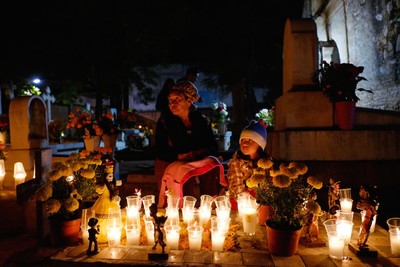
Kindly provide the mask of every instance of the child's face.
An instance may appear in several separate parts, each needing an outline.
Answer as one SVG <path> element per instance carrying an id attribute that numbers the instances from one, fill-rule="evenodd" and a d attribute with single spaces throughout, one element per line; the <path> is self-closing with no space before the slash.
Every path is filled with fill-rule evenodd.
<path id="1" fill-rule="evenodd" d="M 243 138 L 240 142 L 240 149 L 244 155 L 247 155 L 251 157 L 257 154 L 258 149 L 259 147 L 258 143 L 257 143 L 251 139 L 247 138 Z"/>

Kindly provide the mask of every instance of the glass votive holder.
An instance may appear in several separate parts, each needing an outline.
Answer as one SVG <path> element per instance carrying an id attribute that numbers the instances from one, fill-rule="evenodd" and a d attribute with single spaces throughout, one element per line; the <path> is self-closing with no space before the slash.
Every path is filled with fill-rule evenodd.
<path id="1" fill-rule="evenodd" d="M 201 226 L 189 226 L 187 228 L 189 240 L 189 246 L 190 250 L 199 251 L 201 250 L 202 236 L 202 235 L 204 228 Z"/>
<path id="2" fill-rule="evenodd" d="M 340 210 L 343 211 L 352 211 L 353 200 L 349 198 L 341 198 L 339 199 L 340 203 Z"/>
<path id="3" fill-rule="evenodd" d="M 120 244 L 121 234 L 122 226 L 117 226 L 109 225 L 105 228 L 107 229 L 107 233 L 108 245 L 110 247 L 119 246 Z"/>
<path id="4" fill-rule="evenodd" d="M 223 251 L 226 234 L 226 232 L 222 231 L 217 227 L 214 227 L 210 229 L 211 232 L 212 248 L 213 251 Z"/>
<path id="5" fill-rule="evenodd" d="M 344 255 L 345 240 L 344 239 L 341 235 L 336 232 L 329 232 L 327 233 L 328 237 L 329 255 L 329 256 L 334 259 L 342 260 Z"/>
<path id="6" fill-rule="evenodd" d="M 225 218 L 229 218 L 230 216 L 231 208 L 226 206 L 220 206 L 215 209 L 217 216 L 218 217 Z"/>
<path id="7" fill-rule="evenodd" d="M 143 197 L 142 200 L 143 205 L 145 213 L 146 216 L 150 216 L 150 209 L 149 209 L 152 204 L 155 203 L 155 195 L 147 195 Z"/>
<path id="8" fill-rule="evenodd" d="M 238 209 L 238 217 L 241 218 L 242 214 L 243 207 L 247 204 L 250 198 L 250 194 L 246 192 L 242 192 L 237 195 L 237 199 Z"/>
<path id="9" fill-rule="evenodd" d="M 192 221 L 194 216 L 195 210 L 195 208 L 193 207 L 182 207 L 182 217 L 184 222 L 188 224 Z"/>
<path id="10" fill-rule="evenodd" d="M 258 225 L 257 213 L 257 209 L 253 207 L 247 207 L 244 207 L 242 211 L 242 216 L 243 230 L 245 234 L 251 235 L 255 235 L 257 225 Z"/>
<path id="11" fill-rule="evenodd" d="M 394 218 L 389 218 L 386 223 L 387 223 L 389 231 L 391 229 L 399 229 L 400 231 L 400 217 L 392 217 Z"/>
<path id="12" fill-rule="evenodd" d="M 200 198 L 200 206 L 207 206 L 211 207 L 212 203 L 213 203 L 214 199 L 212 196 L 208 195 L 201 195 Z"/>
<path id="13" fill-rule="evenodd" d="M 142 203 L 141 198 L 142 197 L 135 195 L 131 195 L 133 196 L 128 196 L 126 197 L 127 203 L 127 207 L 130 208 L 135 209 L 139 212 L 141 208 Z"/>
<path id="14" fill-rule="evenodd" d="M 148 245 L 154 245 L 154 239 L 155 229 L 152 217 L 144 216 L 143 215 L 144 224 L 146 232 L 148 243 Z"/>
<path id="15" fill-rule="evenodd" d="M 121 209 L 118 207 L 111 207 L 113 208 L 109 208 L 108 213 L 108 221 L 107 225 L 112 227 L 116 227 L 122 225 L 122 216 Z"/>
<path id="16" fill-rule="evenodd" d="M 337 220 L 335 219 L 328 219 L 323 222 L 323 224 L 327 233 L 332 233 L 336 234 L 337 230 Z"/>
<path id="17" fill-rule="evenodd" d="M 220 196 L 216 197 L 214 201 L 215 203 L 217 208 L 222 207 L 227 207 L 231 208 L 230 200 L 229 197 L 228 197 L 224 195 L 225 196 Z"/>
<path id="18" fill-rule="evenodd" d="M 370 229 L 370 233 L 374 233 L 376 224 L 377 214 L 373 216 L 372 224 L 371 225 Z M 360 212 L 361 217 L 361 221 L 363 222 L 365 217 L 365 213 L 366 213 L 364 210 Z"/>
<path id="19" fill-rule="evenodd" d="M 216 228 L 225 233 L 227 233 L 229 229 L 231 220 L 231 218 L 221 218 L 217 216 L 211 216 L 211 228 Z"/>
<path id="20" fill-rule="evenodd" d="M 166 238 L 167 244 L 169 247 L 169 249 L 175 249 L 175 250 L 179 249 L 180 228 L 180 226 L 179 225 L 168 225 L 164 227 L 164 229 L 166 233 Z"/>
<path id="21" fill-rule="evenodd" d="M 179 209 L 180 205 L 180 200 L 182 199 L 178 196 L 168 195 L 167 200 L 167 208 L 174 209 Z"/>
<path id="22" fill-rule="evenodd" d="M 353 227 L 354 223 L 350 221 L 346 220 L 338 220 L 337 223 L 337 231 L 343 238 L 345 242 L 346 243 L 350 243 L 352 232 Z"/>
<path id="23" fill-rule="evenodd" d="M 126 225 L 132 225 L 130 224 L 140 225 L 140 214 L 136 207 L 126 207 Z"/>
<path id="24" fill-rule="evenodd" d="M 341 188 L 343 189 L 339 189 L 339 197 L 342 198 L 346 198 L 350 199 L 352 198 L 351 193 L 351 188 Z"/>
<path id="25" fill-rule="evenodd" d="M 202 226 L 207 224 L 209 221 L 211 217 L 211 206 L 207 205 L 203 205 L 201 206 L 200 206 L 198 211 L 200 219 L 200 223 Z"/>
<path id="26" fill-rule="evenodd" d="M 125 229 L 126 231 L 126 244 L 129 245 L 139 245 L 140 243 L 140 237 L 141 227 L 137 225 L 126 225 Z"/>
<path id="27" fill-rule="evenodd" d="M 344 220 L 353 222 L 353 218 L 354 212 L 350 211 L 348 211 L 338 210 L 336 213 L 337 220 Z"/>
<path id="28" fill-rule="evenodd" d="M 400 231 L 397 227 L 397 229 L 389 229 L 390 240 L 391 252 L 392 254 L 396 256 L 400 256 Z"/>

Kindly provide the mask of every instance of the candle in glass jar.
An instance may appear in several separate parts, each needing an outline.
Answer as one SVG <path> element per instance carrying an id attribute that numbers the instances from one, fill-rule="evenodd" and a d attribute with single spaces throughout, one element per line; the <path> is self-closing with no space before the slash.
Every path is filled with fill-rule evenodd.
<path id="1" fill-rule="evenodd" d="M 165 226 L 167 245 L 168 245 L 170 249 L 178 249 L 179 245 L 179 241 L 180 233 L 179 235 L 180 227 L 177 225 L 169 225 Z"/>
<path id="2" fill-rule="evenodd" d="M 395 256 L 400 256 L 400 233 L 399 229 L 390 229 L 389 231 L 390 235 L 390 239 L 391 251 Z"/>
<path id="3" fill-rule="evenodd" d="M 125 229 L 126 231 L 127 246 L 128 245 L 139 245 L 140 243 L 140 236 L 141 228 L 135 225 L 127 225 Z"/>
<path id="4" fill-rule="evenodd" d="M 342 259 L 344 254 L 344 248 L 345 242 L 343 238 L 339 236 L 333 235 L 329 235 L 328 233 L 329 254 L 330 256 L 331 257 L 335 259 Z"/>
<path id="5" fill-rule="evenodd" d="M 199 209 L 200 217 L 200 221 L 202 225 L 205 224 L 207 224 L 211 216 L 211 207 L 209 206 L 201 206 Z"/>
<path id="6" fill-rule="evenodd" d="M 223 251 L 223 249 L 225 238 L 225 233 L 217 228 L 211 228 L 212 249 L 214 251 Z"/>
<path id="7" fill-rule="evenodd" d="M 186 229 L 188 230 L 189 240 L 189 248 L 192 250 L 199 251 L 201 248 L 202 237 L 203 227 L 199 226 L 190 226 Z"/>
<path id="8" fill-rule="evenodd" d="M 243 229 L 245 233 L 250 235 L 254 235 L 256 231 L 257 219 L 257 212 L 255 208 L 253 208 L 247 207 L 243 209 L 242 217 L 243 225 Z"/>
<path id="9" fill-rule="evenodd" d="M 346 220 L 338 220 L 336 225 L 337 229 L 337 232 L 339 232 L 343 238 L 345 242 L 345 243 L 349 243 L 351 239 L 351 237 L 353 226 L 353 222 Z"/>
<path id="10" fill-rule="evenodd" d="M 352 210 L 352 206 L 353 200 L 348 198 L 341 198 L 340 201 L 340 206 L 342 211 L 350 211 Z"/>
<path id="11" fill-rule="evenodd" d="M 108 244 L 111 248 L 113 246 L 117 246 L 120 244 L 121 232 L 121 228 L 119 227 L 111 226 L 107 226 L 107 232 Z"/>

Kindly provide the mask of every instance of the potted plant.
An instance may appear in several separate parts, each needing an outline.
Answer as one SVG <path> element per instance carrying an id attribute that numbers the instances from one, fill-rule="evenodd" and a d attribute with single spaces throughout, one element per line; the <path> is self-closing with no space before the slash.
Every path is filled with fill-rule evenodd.
<path id="1" fill-rule="evenodd" d="M 308 214 L 318 214 L 322 211 L 319 205 L 315 200 L 315 189 L 320 189 L 323 185 L 321 180 L 314 176 L 310 176 L 305 179 L 308 168 L 305 164 L 299 162 L 281 163 L 274 163 L 269 159 L 260 159 L 258 162 L 258 168 L 254 171 L 252 176 L 246 181 L 247 186 L 255 190 L 257 202 L 262 205 L 266 205 L 271 207 L 271 211 L 270 218 L 267 222 L 268 242 L 268 247 L 271 253 L 283 256 L 291 256 L 297 251 L 297 247 L 300 237 L 302 228 L 307 222 Z M 286 237 L 277 237 L 278 233 Z M 294 241 L 291 243 L 286 243 L 289 241 Z"/>
<path id="2" fill-rule="evenodd" d="M 66 127 L 68 129 L 73 128 L 77 130 L 80 138 L 82 138 L 85 143 L 86 149 L 93 151 L 99 147 L 100 142 L 100 138 L 103 134 L 103 131 L 98 124 L 94 116 L 93 111 L 79 108 L 77 107 L 75 111 L 70 113 L 68 121 Z"/>
<path id="3" fill-rule="evenodd" d="M 117 138 L 118 135 L 120 131 L 118 123 L 114 116 L 110 111 L 109 113 L 105 113 L 99 118 L 98 123 L 99 127 L 102 129 L 103 133 L 102 138 L 104 143 L 104 147 L 107 147 L 114 148 L 116 144 Z"/>
<path id="4" fill-rule="evenodd" d="M 340 63 L 342 64 L 331 62 L 329 65 L 326 61 L 322 61 L 322 68 L 317 71 L 316 76 L 316 81 L 323 92 L 335 106 L 335 109 L 340 129 L 351 130 L 353 126 L 354 115 L 356 103 L 360 100 L 356 94 L 356 91 L 364 91 L 370 93 L 373 91 L 362 88 L 356 88 L 359 82 L 367 79 L 359 75 L 364 71 L 364 67 L 355 65 L 348 63 Z M 343 112 L 349 113 L 344 116 Z"/>
<path id="5" fill-rule="evenodd" d="M 96 189 L 97 179 L 103 175 L 102 164 L 102 160 L 103 154 L 99 152 L 92 152 L 84 150 L 80 153 L 72 153 L 64 162 L 54 162 L 51 169 L 48 173 L 48 181 L 40 185 L 36 191 L 35 196 L 36 200 L 43 203 L 43 209 L 48 215 L 50 225 L 52 245 L 64 245 L 73 244 L 78 241 L 81 216 L 82 207 L 84 202 L 91 200 L 97 197 Z M 65 226 L 70 228 L 68 234 L 63 237 L 61 226 Z"/>
<path id="6" fill-rule="evenodd" d="M 272 109 L 261 109 L 257 114 L 256 112 L 255 116 L 258 120 L 262 120 L 265 124 L 265 125 L 269 127 L 273 127 L 274 125 L 274 107 L 270 108 Z"/>
<path id="7" fill-rule="evenodd" d="M 9 122 L 9 118 L 7 114 L 1 114 L 0 117 L 0 142 L 4 144 L 8 143 L 7 142 L 9 132 L 10 128 Z"/>
<path id="8" fill-rule="evenodd" d="M 228 113 L 226 104 L 223 102 L 216 102 L 212 104 L 213 114 L 213 119 L 212 121 L 215 129 L 216 128 L 217 129 L 220 136 L 225 136 L 226 130 L 226 124 L 229 120 L 229 113 Z"/>

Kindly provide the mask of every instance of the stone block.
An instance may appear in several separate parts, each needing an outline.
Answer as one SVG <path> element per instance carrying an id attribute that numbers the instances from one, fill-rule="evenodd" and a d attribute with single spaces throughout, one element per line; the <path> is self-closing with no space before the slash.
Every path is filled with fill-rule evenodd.
<path id="1" fill-rule="evenodd" d="M 333 126 L 333 106 L 329 101 L 329 99 L 320 91 L 309 92 L 301 91 L 290 91 L 278 98 L 275 107 L 275 130 L 281 131 L 280 130 L 304 128 L 325 128 Z"/>

